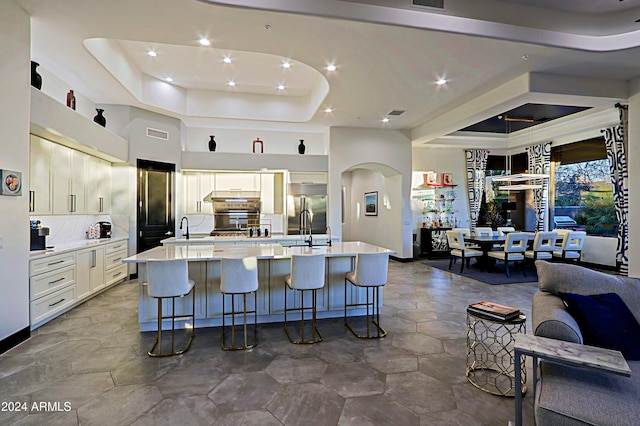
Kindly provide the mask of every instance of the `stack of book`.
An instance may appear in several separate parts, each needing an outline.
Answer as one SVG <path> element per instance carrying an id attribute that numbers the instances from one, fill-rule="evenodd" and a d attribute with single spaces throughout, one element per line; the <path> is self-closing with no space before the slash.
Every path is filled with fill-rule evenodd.
<path id="1" fill-rule="evenodd" d="M 471 304 L 466 308 L 468 312 L 489 318 L 506 321 L 510 321 L 519 318 L 521 314 L 519 309 L 498 304 L 486 301 L 482 301 Z"/>

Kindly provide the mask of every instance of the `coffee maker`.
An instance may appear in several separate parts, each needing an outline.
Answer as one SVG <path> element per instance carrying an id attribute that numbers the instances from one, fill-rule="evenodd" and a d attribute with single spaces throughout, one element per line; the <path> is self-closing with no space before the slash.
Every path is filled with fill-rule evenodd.
<path id="1" fill-rule="evenodd" d="M 38 220 L 31 220 L 30 223 L 30 251 L 42 250 L 46 250 L 46 236 L 49 235 L 49 228 L 41 226 L 41 222 Z"/>
<path id="2" fill-rule="evenodd" d="M 98 223 L 100 227 L 100 238 L 111 238 L 112 230 L 112 225 L 110 222 L 104 221 L 100 221 L 102 222 L 98 222 Z"/>

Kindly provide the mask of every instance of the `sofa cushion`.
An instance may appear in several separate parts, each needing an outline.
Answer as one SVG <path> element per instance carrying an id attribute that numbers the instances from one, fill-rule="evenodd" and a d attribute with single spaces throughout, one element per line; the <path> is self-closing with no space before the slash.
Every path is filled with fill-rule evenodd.
<path id="1" fill-rule="evenodd" d="M 628 362 L 633 372 L 629 378 L 606 372 L 590 370 L 584 368 L 574 367 L 542 361 L 540 369 L 540 379 L 543 385 L 537 386 L 535 398 L 535 415 L 538 425 L 551 425 L 555 426 L 576 425 L 610 425 L 614 426 L 637 425 L 640 418 L 640 405 L 637 400 L 640 390 L 640 362 Z"/>
<path id="2" fill-rule="evenodd" d="M 579 325 L 567 310 L 561 298 L 551 293 L 539 291 L 534 294 L 532 304 L 532 316 L 533 334 L 539 336 L 576 343 L 583 344 L 583 337 Z"/>
<path id="3" fill-rule="evenodd" d="M 606 293 L 615 293 L 619 295 L 636 319 L 640 322 L 640 279 L 636 278 L 621 277 L 592 270 L 582 266 L 560 263 L 552 263 L 541 260 L 535 261 L 539 282 L 539 290 L 549 292 L 557 295 L 561 293 L 572 293 L 584 295 L 590 295 Z"/>
<path id="4" fill-rule="evenodd" d="M 580 328 L 584 339 L 584 344 L 620 351 L 627 360 L 640 360 L 640 325 L 621 298 L 615 293 L 600 294 L 587 296 L 570 293 L 561 293 L 560 296 L 567 306 L 568 312 L 574 317 Z"/>

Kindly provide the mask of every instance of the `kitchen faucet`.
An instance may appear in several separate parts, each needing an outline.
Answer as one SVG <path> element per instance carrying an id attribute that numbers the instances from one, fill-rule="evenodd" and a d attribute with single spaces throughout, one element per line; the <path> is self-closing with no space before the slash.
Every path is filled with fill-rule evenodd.
<path id="1" fill-rule="evenodd" d="M 327 235 L 328 239 L 327 241 L 327 245 L 330 246 L 332 245 L 331 236 L 331 227 L 329 226 L 327 226 L 325 231 Z"/>
<path id="2" fill-rule="evenodd" d="M 188 218 L 185 216 L 181 218 L 179 229 L 182 230 L 183 228 L 183 221 L 186 221 L 186 233 L 184 234 L 186 239 L 188 240 L 190 236 L 189 235 L 189 225 Z"/>
<path id="3" fill-rule="evenodd" d="M 300 213 L 300 232 L 302 236 L 307 235 L 308 230 L 309 240 L 305 239 L 304 242 L 308 243 L 311 248 L 313 243 L 312 236 L 312 232 L 311 223 L 312 219 L 310 210 L 304 209 Z M 305 224 L 305 219 L 309 219 L 306 222 L 306 227 Z"/>

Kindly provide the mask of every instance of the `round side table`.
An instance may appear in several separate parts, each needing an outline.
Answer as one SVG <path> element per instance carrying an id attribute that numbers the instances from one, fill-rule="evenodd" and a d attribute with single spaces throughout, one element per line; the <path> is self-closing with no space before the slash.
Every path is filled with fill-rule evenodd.
<path id="1" fill-rule="evenodd" d="M 467 310 L 467 342 L 466 375 L 468 381 L 477 388 L 492 394 L 502 396 L 515 396 L 514 342 L 516 333 L 526 333 L 526 316 L 522 313 L 518 318 L 511 320 L 502 320 L 492 318 Z M 521 385 L 522 393 L 526 393 L 526 370 L 523 357 L 521 364 Z"/>

